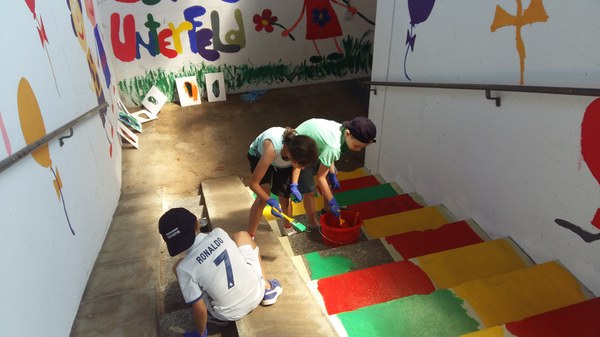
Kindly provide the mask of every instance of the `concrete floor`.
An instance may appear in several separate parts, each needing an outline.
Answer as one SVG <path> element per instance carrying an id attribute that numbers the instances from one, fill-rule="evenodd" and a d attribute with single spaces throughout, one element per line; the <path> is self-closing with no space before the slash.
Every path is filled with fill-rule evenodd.
<path id="1" fill-rule="evenodd" d="M 197 206 L 203 181 L 221 177 L 239 176 L 246 186 L 250 175 L 246 154 L 249 145 L 259 133 L 271 126 L 296 126 L 306 119 L 317 117 L 341 121 L 368 114 L 368 93 L 357 80 L 350 80 L 271 90 L 254 102 L 246 102 L 238 95 L 229 95 L 225 102 L 204 103 L 200 105 L 183 108 L 171 102 L 162 109 L 157 120 L 143 124 L 143 133 L 139 134 L 140 149 L 136 149 L 124 144 L 123 153 L 122 186 L 121 197 L 110 228 L 87 285 L 70 336 L 181 336 L 184 330 L 165 331 L 165 319 L 179 319 L 189 323 L 190 318 L 176 286 L 171 270 L 171 261 L 157 231 L 157 220 L 166 208 L 188 204 Z M 337 164 L 340 170 L 349 171 L 362 166 L 364 162 L 364 152 L 346 154 Z M 225 328 L 209 329 L 211 336 L 238 336 L 234 325 Z M 201 205 L 196 212 L 202 213 Z"/>

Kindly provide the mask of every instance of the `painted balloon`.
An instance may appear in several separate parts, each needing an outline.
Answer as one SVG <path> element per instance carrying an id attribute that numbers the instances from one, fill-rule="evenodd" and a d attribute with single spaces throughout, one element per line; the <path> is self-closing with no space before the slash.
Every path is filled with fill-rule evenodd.
<path id="1" fill-rule="evenodd" d="M 18 87 L 17 100 L 19 117 L 21 126 L 21 129 L 26 142 L 29 145 L 33 143 L 46 135 L 46 131 L 42 114 L 35 95 L 27 79 L 21 78 Z M 36 162 L 41 166 L 51 168 L 52 164 L 47 143 L 46 143 L 34 151 L 32 155 Z"/>
<path id="2" fill-rule="evenodd" d="M 591 103 L 586 110 L 583 119 L 581 127 L 581 150 L 583 158 L 596 180 L 600 183 L 600 97 Z"/>
<path id="3" fill-rule="evenodd" d="M 410 23 L 413 26 L 423 22 L 428 18 L 432 10 L 436 0 L 408 0 L 408 6 L 411 20 Z"/>

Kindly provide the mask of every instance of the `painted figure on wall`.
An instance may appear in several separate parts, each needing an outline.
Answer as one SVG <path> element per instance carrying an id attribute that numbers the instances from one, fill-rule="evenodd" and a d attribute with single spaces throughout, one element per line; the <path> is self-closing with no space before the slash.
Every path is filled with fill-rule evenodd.
<path id="1" fill-rule="evenodd" d="M 44 120 L 35 94 L 28 80 L 23 77 L 19 83 L 17 94 L 17 101 L 19 117 L 22 133 L 27 145 L 32 144 L 47 135 L 45 127 Z M 62 183 L 59 172 L 57 167 L 53 168 L 53 164 L 50 155 L 48 143 L 47 143 L 34 150 L 31 155 L 40 166 L 49 168 L 54 177 L 53 183 L 55 188 L 58 199 L 62 202 L 65 215 L 72 235 L 76 235 L 69 219 L 62 191 Z"/>
<path id="2" fill-rule="evenodd" d="M 596 180 L 600 183 L 600 137 L 598 136 L 600 133 L 600 97 L 589 105 L 585 112 L 581 126 L 581 154 L 590 171 Z M 560 226 L 570 230 L 580 237 L 586 242 L 591 242 L 600 240 L 600 232 L 596 233 L 589 232 L 581 227 L 563 219 L 555 219 L 555 222 Z M 600 209 L 599 207 L 590 223 L 599 230 L 600 228 Z"/>
<path id="3" fill-rule="evenodd" d="M 409 50 L 412 52 L 414 49 L 416 39 L 416 35 L 413 31 L 416 25 L 421 23 L 427 20 L 432 11 L 433 7 L 435 3 L 435 0 L 408 0 L 408 6 L 410 17 L 410 28 L 407 32 L 406 45 L 406 49 L 404 61 L 404 70 L 405 76 L 408 80 L 412 80 L 408 75 L 406 67 L 407 62 L 407 58 Z"/>
<path id="4" fill-rule="evenodd" d="M 83 9 L 81 4 L 81 0 L 66 0 L 69 9 L 73 31 L 82 49 L 86 55 L 89 71 L 92 82 L 92 88 L 97 99 L 98 104 L 102 104 L 106 101 L 100 80 L 98 74 L 98 70 L 90 49 L 87 45 L 87 39 L 83 17 Z M 114 128 L 107 116 L 107 108 L 102 108 L 99 113 L 106 137 L 109 144 L 109 156 L 112 157 L 112 139 L 114 135 Z M 93 9 L 91 13 L 93 14 Z"/>
<path id="5" fill-rule="evenodd" d="M 521 30 L 524 25 L 531 24 L 538 22 L 546 22 L 549 17 L 548 16 L 545 11 L 542 0 L 531 0 L 529 6 L 523 12 L 522 0 L 517 0 L 517 9 L 515 15 L 508 14 L 501 6 L 497 5 L 493 22 L 491 26 L 491 32 L 495 32 L 499 28 L 507 26 L 515 26 L 516 34 L 516 48 L 519 56 L 520 64 L 520 84 L 524 85 L 524 77 L 525 61 L 526 55 L 524 42 L 522 38 Z"/>
<path id="6" fill-rule="evenodd" d="M 334 3 L 345 8 L 353 15 L 357 13 L 357 9 L 355 7 L 341 3 L 336 0 L 304 0 L 304 3 L 300 15 L 294 24 L 290 28 L 283 31 L 281 36 L 287 36 L 295 29 L 302 19 L 306 11 L 306 40 L 312 40 L 316 51 L 318 55 L 310 57 L 311 62 L 316 63 L 323 60 L 322 55 L 317 45 L 316 40 L 332 39 L 335 45 L 336 52 L 332 53 L 327 56 L 327 60 L 337 60 L 343 57 L 343 52 L 336 38 L 342 35 L 342 30 L 336 13 L 331 3 Z"/>
<path id="7" fill-rule="evenodd" d="M 51 69 L 55 85 L 58 94 L 60 97 L 60 92 L 58 86 L 52 63 L 50 57 L 48 53 L 47 46 L 49 42 L 42 17 L 36 11 L 35 0 L 25 0 L 26 3 L 33 16 L 33 18 L 37 24 L 37 29 L 40 40 L 42 47 L 46 52 L 46 56 L 48 57 L 49 64 Z"/>

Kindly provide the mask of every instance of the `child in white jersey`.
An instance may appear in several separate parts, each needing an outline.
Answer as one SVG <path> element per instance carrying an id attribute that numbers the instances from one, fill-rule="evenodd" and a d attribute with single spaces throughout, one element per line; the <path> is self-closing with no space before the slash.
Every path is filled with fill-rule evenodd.
<path id="1" fill-rule="evenodd" d="M 266 306 L 274 304 L 283 289 L 276 279 L 267 281 L 263 278 L 259 249 L 247 232 L 238 232 L 233 235 L 233 241 L 224 230 L 217 228 L 211 231 L 209 223 L 201 229 L 195 215 L 185 208 L 172 208 L 159 218 L 159 231 L 167 245 L 170 256 L 175 256 L 186 251 L 186 256 L 179 260 L 173 268 L 176 274 L 185 302 L 191 305 L 195 324 L 199 332 L 207 333 L 206 327 L 209 320 L 220 325 L 227 322 L 238 320 L 247 315 L 260 304 Z"/>
<path id="2" fill-rule="evenodd" d="M 271 127 L 259 135 L 250 146 L 247 157 L 249 161 L 252 174 L 249 184 L 250 188 L 257 196 L 250 210 L 248 233 L 254 238 L 264 208 L 267 204 L 272 207 L 272 214 L 277 217 L 282 218 L 279 213 L 284 212 L 287 216 L 292 217 L 292 207 L 290 201 L 290 191 L 289 186 L 292 172 L 292 168 L 302 169 L 315 163 L 318 155 L 317 145 L 313 139 L 307 136 L 299 136 L 293 128 Z M 295 233 L 289 222 L 283 220 L 284 229 L 287 235 Z M 272 198 L 271 194 L 276 195 L 279 199 Z"/>

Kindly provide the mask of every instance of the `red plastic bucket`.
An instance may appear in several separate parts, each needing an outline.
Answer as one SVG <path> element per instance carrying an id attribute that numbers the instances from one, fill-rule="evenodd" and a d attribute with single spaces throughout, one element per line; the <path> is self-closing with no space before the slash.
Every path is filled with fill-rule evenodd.
<path id="1" fill-rule="evenodd" d="M 360 237 L 362 233 L 361 228 L 363 222 L 358 213 L 347 211 L 341 211 L 341 217 L 344 221 L 343 227 L 340 227 L 340 220 L 328 212 L 324 214 L 320 217 L 320 231 L 323 243 L 332 247 L 336 247 L 356 242 Z"/>

